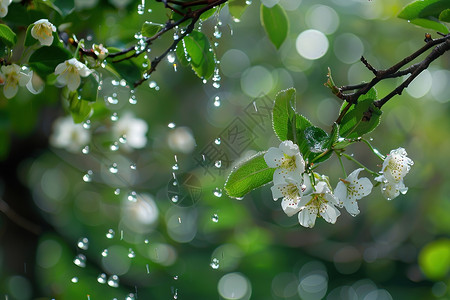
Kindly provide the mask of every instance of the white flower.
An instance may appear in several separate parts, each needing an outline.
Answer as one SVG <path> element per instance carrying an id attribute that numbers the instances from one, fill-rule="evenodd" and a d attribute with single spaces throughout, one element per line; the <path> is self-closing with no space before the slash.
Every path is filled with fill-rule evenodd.
<path id="1" fill-rule="evenodd" d="M 151 231 L 158 219 L 159 215 L 159 211 L 154 199 L 151 195 L 147 194 L 142 194 L 138 193 L 136 197 L 136 201 L 129 201 L 128 199 L 124 199 L 121 212 L 122 216 L 121 222 L 129 229 L 136 233 L 145 233 Z"/>
<path id="2" fill-rule="evenodd" d="M 414 163 L 411 159 L 407 157 L 407 153 L 404 148 L 399 148 L 391 151 L 389 155 L 387 155 L 383 163 L 382 170 L 384 176 L 388 181 L 392 183 L 396 183 L 400 182 L 409 171 L 410 170 L 410 166 L 414 164 Z"/>
<path id="3" fill-rule="evenodd" d="M 175 152 L 179 152 L 187 154 L 191 153 L 194 149 L 196 145 L 196 141 L 195 140 L 191 129 L 187 127 L 177 127 L 169 132 L 167 139 L 168 146 Z"/>
<path id="4" fill-rule="evenodd" d="M 56 32 L 56 27 L 46 19 L 41 19 L 35 22 L 34 21 L 34 25 L 31 30 L 31 36 L 39 41 L 41 45 L 50 46 L 53 42 L 54 38 L 53 36 L 53 32 Z"/>
<path id="5" fill-rule="evenodd" d="M 130 147 L 137 149 L 142 148 L 146 146 L 147 140 L 146 134 L 148 130 L 148 125 L 144 120 L 134 117 L 132 113 L 128 112 L 123 115 L 115 124 L 113 128 L 114 134 L 123 141 Z"/>
<path id="6" fill-rule="evenodd" d="M 30 75 L 21 72 L 21 67 L 15 64 L 10 64 L 12 65 L 2 66 L 1 69 L 0 80 L 0 84 L 4 84 L 4 96 L 9 99 L 15 96 L 18 90 L 18 85 L 23 86 L 27 85 L 30 80 Z"/>
<path id="7" fill-rule="evenodd" d="M 277 168 L 274 174 L 274 177 L 280 175 L 287 178 L 288 177 L 300 178 L 305 169 L 305 163 L 297 145 L 290 141 L 282 141 L 278 148 L 273 147 L 269 148 L 268 152 L 264 156 L 265 161 L 270 168 Z"/>
<path id="8" fill-rule="evenodd" d="M 368 178 L 357 178 L 359 174 L 364 168 L 360 168 L 355 170 L 344 180 L 339 181 L 334 192 L 335 196 L 339 199 L 339 203 L 340 207 L 344 207 L 352 216 L 359 214 L 360 210 L 359 212 L 357 201 L 366 196 L 371 192 L 373 185 Z"/>
<path id="9" fill-rule="evenodd" d="M 8 6 L 11 4 L 12 0 L 0 0 L 0 17 L 2 18 L 6 16 L 8 12 Z"/>
<path id="10" fill-rule="evenodd" d="M 55 74 L 59 76 L 57 76 L 57 81 L 62 85 L 66 85 L 70 91 L 75 91 L 79 86 L 81 81 L 80 76 L 85 77 L 89 76 L 93 72 L 88 67 L 74 58 L 73 58 L 57 65 L 55 69 Z"/>
<path id="11" fill-rule="evenodd" d="M 339 204 L 338 199 L 332 194 L 330 189 L 325 181 L 319 181 L 315 186 L 315 191 L 309 195 L 303 196 L 298 204 L 300 211 L 298 215 L 299 222 L 302 226 L 311 228 L 315 225 L 315 221 L 317 216 L 322 217 L 328 222 L 334 224 L 337 218 L 340 214 L 339 210 L 334 206 Z"/>
<path id="12" fill-rule="evenodd" d="M 50 144 L 54 147 L 67 149 L 65 150 L 75 153 L 79 152 L 81 148 L 87 145 L 90 141 L 91 136 L 90 131 L 85 129 L 81 124 L 75 124 L 71 116 L 58 118 L 53 124 L 53 132 L 50 138 Z"/>
<path id="13" fill-rule="evenodd" d="M 381 182 L 381 190 L 382 194 L 387 200 L 391 200 L 397 197 L 400 193 L 405 194 L 407 194 L 406 193 L 408 189 L 404 184 L 403 179 L 398 182 L 393 182 L 388 180 L 382 175 L 380 176 L 376 177 L 375 180 Z"/>

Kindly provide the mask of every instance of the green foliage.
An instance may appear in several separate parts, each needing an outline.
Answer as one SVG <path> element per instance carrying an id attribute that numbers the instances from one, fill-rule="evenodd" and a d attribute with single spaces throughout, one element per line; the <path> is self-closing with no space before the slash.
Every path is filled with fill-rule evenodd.
<path id="1" fill-rule="evenodd" d="M 450 9 L 446 9 L 442 11 L 439 15 L 439 20 L 445 22 L 450 22 Z"/>
<path id="2" fill-rule="evenodd" d="M 447 0 L 419 0 L 411 3 L 403 8 L 398 17 L 408 20 L 412 23 L 422 27 L 433 29 L 444 33 L 448 33 L 449 29 L 443 24 L 438 21 L 440 20 L 446 22 L 448 21 L 448 17 L 445 11 L 450 9 L 450 2 Z"/>
<path id="3" fill-rule="evenodd" d="M 4 24 L 0 24 L 0 40 L 3 45 L 11 48 L 12 47 L 16 44 L 17 40 L 17 36 L 16 35 L 8 26 Z"/>
<path id="4" fill-rule="evenodd" d="M 419 255 L 419 264 L 421 269 L 428 278 L 432 280 L 441 280 L 446 278 L 450 273 L 450 239 L 441 239 L 432 242 L 425 246 L 421 251 Z"/>
<path id="5" fill-rule="evenodd" d="M 293 88 L 281 91 L 276 95 L 275 102 L 273 110 L 273 118 L 272 120 L 275 133 L 281 141 L 288 140 L 294 140 L 294 136 L 296 119 L 296 114 L 293 105 L 295 105 L 296 97 L 295 99 L 296 90 Z M 298 122 L 300 123 L 304 122 L 303 126 L 306 127 L 310 125 L 310 122 L 305 119 L 299 118 Z"/>
<path id="6" fill-rule="evenodd" d="M 45 78 L 50 74 L 54 73 L 56 66 L 66 60 L 71 58 L 72 54 L 64 48 L 59 46 L 50 46 L 48 47 L 42 47 L 38 49 L 30 56 L 29 60 L 29 64 L 33 71 L 43 78 Z"/>
<path id="7" fill-rule="evenodd" d="M 261 152 L 247 159 L 233 169 L 225 184 L 225 190 L 230 197 L 236 198 L 240 198 L 242 197 L 251 191 L 268 183 L 272 180 L 275 169 L 268 167 L 264 159 L 264 154 L 267 152 Z"/>
<path id="8" fill-rule="evenodd" d="M 142 64 L 139 64 L 143 58 L 129 58 L 133 56 L 133 53 L 127 53 L 113 58 L 107 57 L 108 69 L 119 77 L 125 79 L 130 85 L 137 81 L 141 79 L 142 75 Z M 113 47 L 108 47 L 108 52 L 111 53 L 120 52 L 120 49 Z"/>
<path id="9" fill-rule="evenodd" d="M 247 8 L 248 7 L 247 0 L 230 0 L 229 2 L 228 0 L 228 5 L 229 11 L 232 17 L 238 20 L 240 20 L 243 14 Z"/>
<path id="10" fill-rule="evenodd" d="M 216 65 L 215 56 L 208 39 L 204 33 L 198 31 L 194 31 L 190 33 L 190 34 L 183 38 L 183 45 L 185 49 L 186 60 L 189 61 L 192 68 L 198 77 L 208 79 L 212 77 Z M 179 51 L 181 52 L 181 48 Z"/>
<path id="11" fill-rule="evenodd" d="M 152 37 L 161 30 L 164 26 L 165 25 L 150 22 L 146 21 L 142 26 L 141 30 L 141 34 L 146 37 Z"/>
<path id="12" fill-rule="evenodd" d="M 261 3 L 260 14 L 261 23 L 265 30 L 269 38 L 278 50 L 286 38 L 288 34 L 289 26 L 289 22 L 285 11 L 281 5 L 277 4 L 270 8 L 267 7 Z"/>
<path id="13" fill-rule="evenodd" d="M 360 137 L 365 134 L 370 132 L 378 126 L 380 122 L 381 110 L 380 110 L 372 104 L 376 99 L 376 91 L 373 87 L 371 90 L 364 95 L 361 95 L 358 99 L 357 104 L 353 105 L 347 112 L 342 120 L 340 127 L 340 132 L 341 136 L 348 139 L 352 139 Z M 341 107 L 341 111 L 349 103 L 345 102 Z M 366 113 L 370 111 L 371 115 L 366 116 Z"/>
<path id="14" fill-rule="evenodd" d="M 75 123 L 80 123 L 84 121 L 89 118 L 89 117 L 92 113 L 92 109 L 91 104 L 90 102 L 83 99 L 79 96 L 78 92 L 74 91 L 75 92 L 69 92 L 67 98 L 68 104 L 68 108 L 72 116 Z"/>

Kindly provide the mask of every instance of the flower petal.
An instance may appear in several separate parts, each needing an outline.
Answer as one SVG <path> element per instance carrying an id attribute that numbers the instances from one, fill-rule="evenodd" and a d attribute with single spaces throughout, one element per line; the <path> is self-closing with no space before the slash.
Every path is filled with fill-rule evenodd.
<path id="1" fill-rule="evenodd" d="M 291 199 L 283 198 L 281 205 L 284 212 L 290 217 L 292 216 L 301 210 L 301 206 L 300 208 L 298 205 L 299 200 L 295 201 Z"/>
<path id="2" fill-rule="evenodd" d="M 305 227 L 313 228 L 315 224 L 315 221 L 317 217 L 317 209 L 306 207 L 308 208 L 304 208 L 299 212 L 298 216 L 299 224 Z"/>
<path id="3" fill-rule="evenodd" d="M 322 203 L 320 210 L 320 214 L 324 219 L 326 221 L 333 224 L 336 222 L 338 215 L 339 217 L 341 213 L 340 212 L 337 208 L 332 205 L 326 204 L 327 203 L 323 204 Z"/>
<path id="4" fill-rule="evenodd" d="M 271 147 L 264 156 L 265 161 L 270 168 L 277 168 L 281 166 L 282 159 L 284 155 L 283 154 L 283 153 L 279 148 Z"/>

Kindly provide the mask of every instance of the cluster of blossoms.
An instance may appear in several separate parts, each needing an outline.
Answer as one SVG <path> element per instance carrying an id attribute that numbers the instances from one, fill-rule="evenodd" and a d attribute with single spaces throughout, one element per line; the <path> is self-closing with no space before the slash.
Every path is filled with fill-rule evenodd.
<path id="1" fill-rule="evenodd" d="M 340 179 L 334 191 L 331 186 L 328 177 L 313 172 L 307 173 L 305 169 L 305 162 L 299 150 L 298 146 L 291 141 L 283 141 L 278 148 L 271 147 L 264 156 L 265 161 L 269 167 L 276 168 L 273 177 L 273 185 L 271 189 L 274 200 L 282 197 L 281 207 L 288 216 L 292 216 L 297 213 L 299 222 L 302 226 L 313 228 L 317 217 L 322 217 L 328 222 L 334 224 L 340 215 L 338 208 L 345 208 L 350 215 L 355 216 L 360 213 L 357 201 L 371 193 L 373 186 L 368 178 L 358 178 L 359 174 L 364 168 L 355 169 L 346 179 Z M 403 178 L 409 170 L 413 160 L 406 157 L 406 153 L 402 147 L 392 151 L 385 160 L 383 166 L 383 174 L 375 180 L 383 182 L 382 191 L 387 198 L 391 199 L 404 189 Z"/>
<path id="2" fill-rule="evenodd" d="M 13 63 L 13 64 L 2 66 L 0 72 L 0 85 L 4 85 L 3 90 L 4 96 L 8 99 L 12 98 L 18 93 L 18 86 L 26 86 L 29 91 L 35 94 L 37 92 L 33 85 L 33 71 L 29 71 L 27 67 L 22 67 Z M 79 61 L 75 58 L 72 58 L 57 65 L 55 69 L 55 73 L 57 76 L 57 82 L 62 86 L 67 86 L 70 91 L 75 91 L 80 85 L 81 81 L 80 76 L 83 77 L 89 76 L 92 72 L 87 66 Z M 56 27 L 46 19 L 42 19 L 35 22 L 31 30 L 31 36 L 40 42 L 41 46 L 48 46 L 52 45 L 54 39 L 53 32 L 56 32 Z M 7 7 L 10 3 L 10 1 L 0 1 L 0 17 L 5 10 L 7 14 Z"/>

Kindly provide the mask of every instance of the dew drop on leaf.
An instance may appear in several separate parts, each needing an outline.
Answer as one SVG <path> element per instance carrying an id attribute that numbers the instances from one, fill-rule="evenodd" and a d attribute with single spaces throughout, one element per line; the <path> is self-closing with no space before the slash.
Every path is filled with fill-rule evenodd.
<path id="1" fill-rule="evenodd" d="M 78 283 L 78 277 L 73 277 L 72 279 L 71 277 L 71 282 L 74 283 Z"/>

